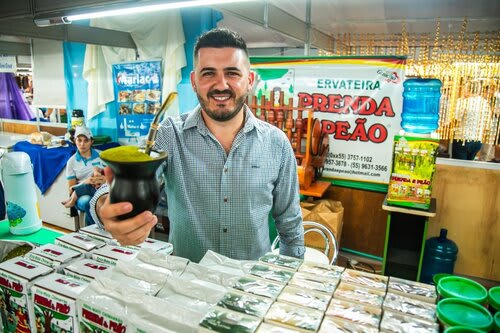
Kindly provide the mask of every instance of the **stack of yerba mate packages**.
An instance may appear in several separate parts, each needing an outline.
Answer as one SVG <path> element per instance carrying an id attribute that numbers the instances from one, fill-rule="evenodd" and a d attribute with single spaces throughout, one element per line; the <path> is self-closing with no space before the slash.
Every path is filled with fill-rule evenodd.
<path id="1" fill-rule="evenodd" d="M 438 325 L 436 321 L 436 294 L 434 286 L 397 278 L 383 276 L 330 265 L 316 264 L 289 257 L 269 253 L 259 259 L 258 263 L 248 269 L 248 273 L 236 280 L 229 290 L 206 315 L 200 323 L 200 332 L 318 332 L 322 333 L 343 332 L 438 332 Z"/>
<path id="2" fill-rule="evenodd" d="M 138 247 L 121 247 L 104 231 L 98 231 L 96 226 L 84 228 L 95 229 L 102 237 L 92 237 L 84 231 L 67 234 L 58 237 L 53 244 L 34 246 L 30 251 L 0 263 L 0 329 L 4 332 L 75 332 L 86 331 L 86 327 L 81 325 L 81 316 L 77 306 L 77 300 L 89 286 L 94 279 L 110 279 L 115 283 L 119 283 L 123 289 L 132 288 L 144 290 L 152 294 L 157 293 L 166 279 L 164 271 L 154 270 L 145 276 L 144 264 L 125 265 L 136 257 L 144 256 L 143 252 L 159 256 L 164 260 L 172 251 L 172 244 L 149 239 Z M 117 333 L 116 329 L 108 327 L 106 331 Z M 184 267 L 188 261 L 183 259 Z"/>

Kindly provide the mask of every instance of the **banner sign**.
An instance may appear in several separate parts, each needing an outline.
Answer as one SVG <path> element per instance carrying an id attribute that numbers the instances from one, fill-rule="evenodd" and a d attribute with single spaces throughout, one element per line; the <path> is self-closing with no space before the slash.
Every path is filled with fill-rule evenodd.
<path id="1" fill-rule="evenodd" d="M 0 72 L 11 72 L 15 73 L 17 70 L 17 63 L 16 58 L 15 56 L 1 55 L 0 56 Z"/>
<path id="2" fill-rule="evenodd" d="M 298 106 L 301 100 L 303 106 L 314 110 L 314 117 L 321 121 L 323 133 L 328 133 L 330 149 L 323 172 L 323 177 L 332 179 L 383 184 L 388 184 L 390 178 L 394 137 L 400 129 L 405 58 L 397 57 L 324 57 L 300 58 L 259 58 L 251 58 L 252 68 L 256 73 L 255 94 L 258 99 L 265 94 L 268 99 L 272 90 L 282 90 L 285 95 L 285 101 L 293 96 L 294 106 Z"/>
<path id="3" fill-rule="evenodd" d="M 154 60 L 150 61 L 142 61 L 114 64 L 112 67 L 117 115 L 118 141 L 124 143 L 140 143 L 140 139 L 146 137 L 155 114 L 160 109 L 161 103 L 161 60 Z"/>

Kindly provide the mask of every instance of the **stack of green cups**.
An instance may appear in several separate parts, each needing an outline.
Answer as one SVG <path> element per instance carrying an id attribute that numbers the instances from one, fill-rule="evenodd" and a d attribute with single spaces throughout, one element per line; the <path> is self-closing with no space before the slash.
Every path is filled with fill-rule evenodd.
<path id="1" fill-rule="evenodd" d="M 483 332 L 487 332 L 493 327 L 493 318 L 489 311 L 482 305 L 487 303 L 488 297 L 488 292 L 482 285 L 472 280 L 465 278 L 451 275 L 440 278 L 437 287 L 438 293 L 441 299 L 437 306 L 437 315 L 442 325 L 447 329 L 446 332 L 477 332 L 473 329 Z M 454 330 L 450 330 L 453 326 Z"/>
<path id="2" fill-rule="evenodd" d="M 493 326 L 495 333 L 500 333 L 500 286 L 490 288 L 488 294 L 488 298 L 489 308 L 491 313 L 494 317 L 494 321 Z"/>
<path id="3" fill-rule="evenodd" d="M 452 326 L 454 327 L 450 327 L 445 330 L 444 333 L 484 333 L 484 331 L 468 327 L 464 326 Z"/>
<path id="4" fill-rule="evenodd" d="M 488 297 L 488 293 L 486 289 L 480 284 L 470 279 L 458 276 L 450 275 L 441 278 L 438 283 L 437 290 L 441 298 L 458 298 L 471 301 L 480 304 L 485 304 Z"/>

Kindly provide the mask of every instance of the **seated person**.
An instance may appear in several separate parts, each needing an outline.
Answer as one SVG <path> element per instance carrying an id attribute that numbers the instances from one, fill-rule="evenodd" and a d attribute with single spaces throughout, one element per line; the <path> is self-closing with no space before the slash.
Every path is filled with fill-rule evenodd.
<path id="1" fill-rule="evenodd" d="M 87 187 L 92 187 L 94 190 L 98 188 L 105 182 L 105 178 L 100 171 L 104 169 L 105 165 L 99 156 L 99 151 L 92 148 L 94 142 L 92 134 L 88 128 L 84 126 L 78 126 L 75 131 L 74 140 L 77 150 L 75 154 L 69 159 L 66 168 L 66 179 L 67 177 L 70 196 L 75 192 L 77 197 L 74 204 L 77 209 L 86 213 L 86 225 L 95 224 L 89 212 L 90 204 L 90 200 L 93 195 L 92 190 Z M 72 207 L 71 198 L 63 203 L 66 207 Z"/>
<path id="2" fill-rule="evenodd" d="M 96 183 L 104 173 L 104 169 L 95 166 L 93 174 L 88 183 L 83 182 L 72 186 L 72 193 L 70 194 L 70 198 L 62 202 L 61 203 L 67 208 L 74 207 L 78 199 L 79 198 L 85 195 L 94 196 L 96 189 L 102 184 Z M 97 188 L 95 187 L 97 184 Z"/>

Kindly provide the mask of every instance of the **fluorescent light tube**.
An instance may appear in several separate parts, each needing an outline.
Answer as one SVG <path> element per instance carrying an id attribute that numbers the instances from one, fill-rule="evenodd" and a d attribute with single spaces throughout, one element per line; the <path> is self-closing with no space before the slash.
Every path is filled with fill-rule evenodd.
<path id="1" fill-rule="evenodd" d="M 211 5 L 218 5 L 230 3 L 247 2 L 253 0 L 194 0 L 190 1 L 172 2 L 161 4 L 149 5 L 145 5 L 134 7 L 120 9 L 104 10 L 96 12 L 64 16 L 64 21 L 73 21 L 96 18 L 142 13 L 159 11 L 163 10 L 184 8 Z"/>

